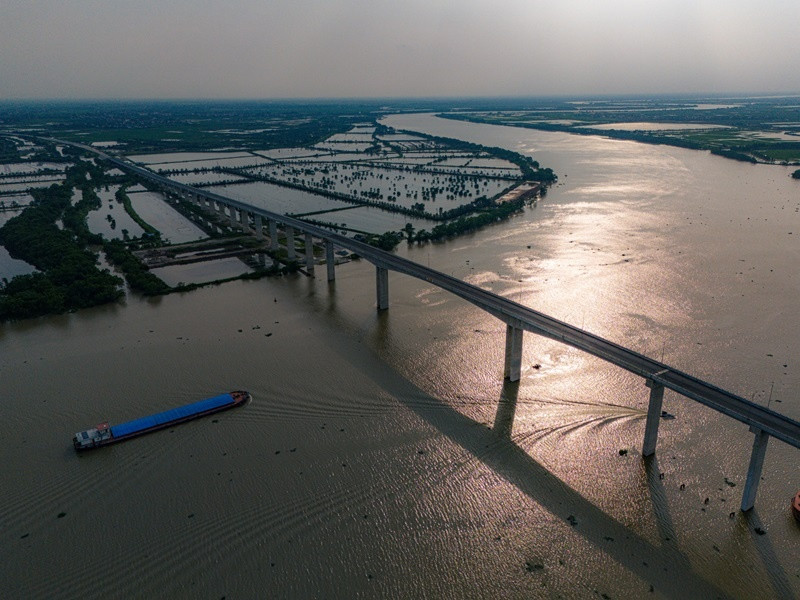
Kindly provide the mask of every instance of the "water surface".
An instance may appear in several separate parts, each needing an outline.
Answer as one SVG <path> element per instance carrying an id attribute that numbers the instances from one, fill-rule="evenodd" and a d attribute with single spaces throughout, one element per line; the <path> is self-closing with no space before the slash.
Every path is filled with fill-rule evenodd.
<path id="1" fill-rule="evenodd" d="M 112 597 L 223 597 L 613 597 L 680 597 L 789 598 L 800 594 L 800 532 L 787 509 L 798 486 L 797 451 L 772 440 L 754 513 L 737 513 L 752 438 L 745 427 L 667 391 L 664 407 L 677 418 L 662 422 L 657 457 L 645 464 L 639 455 L 648 392 L 642 380 L 571 349 L 526 333 L 521 383 L 502 384 L 503 324 L 462 300 L 409 277 L 390 273 L 390 310 L 375 312 L 374 267 L 359 260 L 338 267 L 336 282 L 299 275 L 235 283 L 152 300 L 129 298 L 126 304 L 3 326 L 0 330 L 1 415 L 7 432 L 0 442 L 0 511 L 5 539 L 0 548 L 0 596 L 11 598 L 85 597 L 94 594 L 100 572 Z M 562 178 L 543 200 L 517 217 L 451 242 L 399 248 L 400 253 L 612 339 L 798 418 L 800 340 L 798 191 L 786 168 L 749 165 L 675 148 L 404 115 L 386 119 L 389 125 L 528 152 Z M 239 387 L 252 391 L 254 401 L 243 408 L 78 457 L 69 444 L 72 433 L 103 419 L 120 422 Z"/>

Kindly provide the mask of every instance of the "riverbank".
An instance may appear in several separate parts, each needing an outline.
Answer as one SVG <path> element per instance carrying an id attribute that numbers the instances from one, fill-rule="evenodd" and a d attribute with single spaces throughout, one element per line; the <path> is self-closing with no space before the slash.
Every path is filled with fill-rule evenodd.
<path id="1" fill-rule="evenodd" d="M 505 324 L 455 297 L 403 275 L 390 274 L 390 309 L 375 311 L 375 268 L 357 260 L 337 270 L 335 283 L 298 276 L 242 282 L 153 299 L 129 298 L 124 311 L 113 305 L 3 326 L 0 338 L 1 416 L 10 433 L 0 440 L 0 509 L 8 525 L 0 553 L 0 596 L 49 599 L 70 589 L 78 596 L 92 595 L 98 571 L 106 574 L 118 596 L 257 597 L 267 588 L 276 597 L 310 597 L 334 589 L 349 597 L 460 597 L 787 598 L 800 594 L 800 534 L 788 506 L 798 487 L 795 451 L 770 442 L 755 513 L 735 516 L 753 440 L 746 428 L 666 393 L 663 407 L 676 418 L 662 422 L 656 459 L 644 462 L 640 455 L 648 391 L 640 380 L 541 336 L 525 333 L 521 383 L 502 385 Z M 800 311 L 796 299 L 797 194 L 787 168 L 744 164 L 681 149 L 404 115 L 400 126 L 531 153 L 566 176 L 548 190 L 547 200 L 501 224 L 469 233 L 452 244 L 400 245 L 397 253 L 647 353 L 798 418 Z M 77 429 L 102 418 L 120 421 L 160 410 L 167 395 L 177 406 L 220 389 L 250 390 L 254 400 L 239 411 L 77 458 L 68 441 Z M 74 553 L 74 539 L 84 540 L 84 552 Z"/>
<path id="2" fill-rule="evenodd" d="M 540 101 L 535 108 L 521 101 L 518 108 L 511 110 L 444 112 L 437 114 L 443 118 L 589 136 L 597 136 L 698 150 L 705 150 L 719 156 L 743 162 L 788 165 L 800 165 L 800 125 L 796 120 L 796 99 L 789 97 L 774 98 L 744 98 L 739 102 L 705 106 L 700 103 L 673 98 L 615 99 L 594 99 L 572 102 Z"/>

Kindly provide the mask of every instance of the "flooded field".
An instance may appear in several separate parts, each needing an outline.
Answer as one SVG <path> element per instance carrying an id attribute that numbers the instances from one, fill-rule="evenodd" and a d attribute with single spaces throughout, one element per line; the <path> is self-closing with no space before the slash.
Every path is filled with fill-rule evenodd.
<path id="1" fill-rule="evenodd" d="M 36 270 L 33 266 L 24 261 L 12 258 L 4 246 L 0 246 L 0 280 L 5 279 L 10 279 L 18 275 L 30 274 Z M 4 224 L 7 219 L 0 212 L 0 227 Z"/>
<path id="2" fill-rule="evenodd" d="M 45 188 L 63 181 L 65 177 L 51 176 L 42 176 L 34 178 L 27 178 L 21 181 L 15 180 L 6 181 L 5 179 L 0 179 L 0 194 L 12 194 L 24 192 L 30 188 Z"/>
<path id="3" fill-rule="evenodd" d="M 63 172 L 67 165 L 63 163 L 40 162 L 32 161 L 33 162 L 10 163 L 0 164 L 0 175 L 4 176 L 8 176 L 12 174 L 34 174 L 43 171 L 56 171 Z"/>
<path id="4" fill-rule="evenodd" d="M 342 200 L 323 197 L 327 194 L 343 195 L 358 202 L 384 205 L 388 214 L 381 225 L 374 211 L 362 211 L 361 224 L 375 223 L 378 229 L 372 233 L 383 233 L 387 224 L 402 221 L 392 214 L 395 207 L 410 210 L 423 210 L 431 216 L 469 204 L 479 198 L 495 198 L 518 183 L 521 171 L 517 165 L 479 151 L 455 150 L 421 137 L 407 134 L 376 134 L 375 126 L 363 126 L 332 136 L 311 148 L 290 148 L 249 153 L 185 153 L 142 155 L 130 157 L 178 181 L 193 185 L 205 185 L 241 178 L 264 179 L 270 182 L 264 187 L 237 185 L 220 187 L 217 191 L 224 195 L 229 192 L 237 199 L 255 202 L 257 206 L 288 214 L 299 214 L 343 207 Z M 272 181 L 302 188 L 304 194 L 299 194 L 297 189 L 279 189 Z M 322 195 L 316 196 L 306 191 L 318 191 Z M 220 169 L 237 169 L 230 172 L 219 172 Z"/>
<path id="5" fill-rule="evenodd" d="M 667 391 L 664 408 L 676 418 L 662 421 L 656 458 L 646 461 L 640 455 L 648 391 L 643 380 L 552 340 L 526 333 L 521 382 L 502 382 L 505 325 L 489 314 L 425 282 L 391 272 L 389 311 L 375 310 L 375 267 L 361 260 L 338 266 L 335 282 L 298 275 L 232 283 L 171 295 L 2 326 L 0 330 L 0 375 L 4 388 L 0 414 L 10 433 L 0 439 L 0 510 L 5 524 L 0 553 L 0 591 L 8 598 L 92 597 L 101 572 L 120 597 L 236 598 L 329 596 L 348 598 L 794 598 L 800 596 L 800 532 L 788 508 L 798 487 L 797 450 L 771 440 L 754 512 L 737 511 L 753 437 L 744 425 Z M 387 117 L 388 125 L 525 152 L 561 176 L 544 199 L 514 218 L 449 242 L 398 247 L 398 253 L 659 359 L 799 419 L 800 293 L 800 198 L 788 167 L 743 164 L 703 152 L 601 138 L 447 121 L 425 114 Z M 70 448 L 73 433 L 106 418 L 116 423 L 241 387 L 252 392 L 253 402 L 239 409 L 80 456 Z"/>
<path id="6" fill-rule="evenodd" d="M 398 231 L 405 228 L 407 224 L 411 224 L 416 230 L 423 229 L 429 230 L 443 222 L 430 219 L 415 218 L 401 213 L 394 213 L 382 210 L 376 207 L 366 206 L 354 206 L 348 210 L 321 213 L 308 217 L 317 221 L 368 232 L 379 234 L 390 231 Z"/>
<path id="7" fill-rule="evenodd" d="M 104 189 L 96 191 L 102 202 L 100 209 L 91 211 L 87 216 L 87 224 L 91 232 L 100 234 L 107 239 L 122 239 L 126 237 L 140 237 L 145 231 L 127 213 L 123 205 L 116 200 L 115 195 L 120 186 L 110 186 L 108 190 Z"/>
<path id="8" fill-rule="evenodd" d="M 248 182 L 249 180 L 243 177 L 238 176 L 226 173 L 206 172 L 194 172 L 185 174 L 181 173 L 172 174 L 168 175 L 171 180 L 186 184 L 195 186 L 200 185 L 205 185 L 213 183 L 235 181 Z"/>
<path id="9" fill-rule="evenodd" d="M 238 258 L 222 259 L 182 265 L 175 265 L 150 269 L 152 273 L 171 286 L 187 283 L 204 283 L 234 277 L 253 271 Z"/>
<path id="10" fill-rule="evenodd" d="M 208 158 L 196 161 L 172 161 L 153 163 L 149 163 L 148 167 L 158 172 L 188 171 L 210 169 L 217 167 L 224 168 L 237 168 L 263 164 L 270 164 L 272 161 L 264 157 L 249 154 L 245 156 L 239 156 L 224 158 Z"/>
<path id="11" fill-rule="evenodd" d="M 301 190 L 297 190 L 262 182 L 253 182 L 245 184 L 237 184 L 217 187 L 214 191 L 224 196 L 250 203 L 254 206 L 283 214 L 302 214 L 319 211 L 326 211 L 336 208 L 350 208 L 353 204 L 329 198 Z"/>
<path id="12" fill-rule="evenodd" d="M 480 196 L 495 197 L 516 184 L 516 179 L 486 179 L 467 177 L 461 168 L 453 167 L 453 175 L 407 171 L 401 168 L 385 168 L 380 165 L 353 164 L 337 164 L 327 167 L 317 163 L 312 170 L 303 164 L 285 165 L 270 165 L 246 170 L 253 175 L 273 178 L 292 183 L 301 183 L 305 186 L 358 199 L 388 202 L 409 209 L 420 202 L 424 204 L 426 212 L 434 213 L 467 204 Z"/>
<path id="13" fill-rule="evenodd" d="M 251 153 L 241 152 L 181 152 L 157 154 L 137 155 L 127 156 L 130 160 L 144 164 L 151 165 L 161 163 L 176 163 L 191 162 L 242 157 L 247 157 Z"/>
<path id="14" fill-rule="evenodd" d="M 168 240 L 172 243 L 183 243 L 198 240 L 207 237 L 205 232 L 169 205 L 160 193 L 144 191 L 145 192 L 132 192 L 128 193 L 133 208 L 144 221 L 157 229 L 162 235 L 162 239 Z"/>

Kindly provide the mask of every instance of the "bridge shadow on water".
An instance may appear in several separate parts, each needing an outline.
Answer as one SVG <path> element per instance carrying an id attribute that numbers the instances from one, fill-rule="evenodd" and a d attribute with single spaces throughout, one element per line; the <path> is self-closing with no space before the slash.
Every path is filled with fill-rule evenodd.
<path id="1" fill-rule="evenodd" d="M 489 428 L 459 412 L 445 402 L 423 391 L 386 363 L 376 359 L 368 364 L 353 365 L 354 369 L 363 373 L 436 430 L 471 454 L 477 460 L 549 512 L 563 520 L 565 524 L 604 554 L 644 581 L 648 582 L 660 593 L 675 597 L 724 598 L 728 595 L 713 583 L 692 570 L 690 562 L 680 551 L 675 543 L 655 545 L 589 501 L 550 472 L 510 438 L 520 383 L 504 383 L 493 426 Z M 659 529 L 660 537 L 675 540 L 668 515 L 661 515 Z M 666 512 L 666 503 L 662 489 L 659 512 Z M 655 475 L 656 487 L 660 489 L 660 479 Z M 487 453 L 486 447 L 492 447 L 494 451 Z"/>
<path id="2" fill-rule="evenodd" d="M 738 512 L 737 517 L 737 527 L 733 537 L 744 539 L 743 547 L 754 547 L 755 553 L 759 555 L 768 575 L 776 597 L 790 599 L 795 598 L 789 579 L 776 554 L 769 536 L 759 532 L 764 532 L 763 524 L 755 508 L 745 513 Z M 793 520 L 792 516 L 787 516 L 787 520 Z"/>
<path id="3" fill-rule="evenodd" d="M 444 436 L 471 454 L 474 458 L 570 527 L 598 550 L 639 578 L 653 586 L 655 592 L 671 597 L 694 598 L 727 598 L 728 593 L 694 569 L 689 558 L 681 551 L 669 508 L 656 456 L 643 459 L 645 483 L 649 491 L 659 544 L 646 539 L 567 485 L 512 440 L 512 433 L 521 382 L 504 381 L 491 429 L 461 413 L 446 402 L 422 390 L 379 356 L 391 337 L 391 319 L 387 310 L 373 315 L 373 323 L 354 323 L 337 306 L 335 282 L 329 282 L 329 292 L 324 298 L 310 289 L 306 298 L 316 310 L 325 314 L 361 340 L 368 340 L 379 355 L 367 364 L 353 364 L 353 369 L 367 377 Z M 748 535 L 762 559 L 776 597 L 792 597 L 791 587 L 767 537 L 753 532 L 760 522 L 754 509 L 747 514 L 738 513 L 740 535 Z M 494 451 L 487 453 L 486 447 L 492 447 Z"/>

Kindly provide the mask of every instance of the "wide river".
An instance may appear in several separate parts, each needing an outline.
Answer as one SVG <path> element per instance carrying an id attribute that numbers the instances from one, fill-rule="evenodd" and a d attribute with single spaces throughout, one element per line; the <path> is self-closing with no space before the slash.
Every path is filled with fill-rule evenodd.
<path id="1" fill-rule="evenodd" d="M 130 297 L 128 303 L 0 327 L 0 457 L 0 598 L 21 598 L 788 598 L 800 596 L 800 529 L 790 515 L 789 500 L 800 486 L 799 451 L 772 439 L 754 511 L 738 512 L 752 440 L 746 426 L 667 391 L 663 407 L 676 418 L 662 421 L 656 458 L 645 462 L 640 454 L 648 392 L 643 380 L 556 342 L 525 334 L 522 382 L 502 385 L 504 324 L 452 295 L 406 276 L 390 274 L 390 310 L 376 312 L 374 267 L 363 261 L 337 267 L 337 281 L 298 276 L 233 283 L 151 301 Z M 451 242 L 399 248 L 400 254 L 514 299 L 800 419 L 800 186 L 785 167 L 744 164 L 685 149 L 443 120 L 429 115 L 399 115 L 384 119 L 388 125 L 519 150 L 558 172 L 561 181 L 522 215 Z M 254 401 L 242 408 L 81 456 L 70 444 L 73 433 L 107 418 L 113 424 L 233 389 L 249 389 Z"/>

